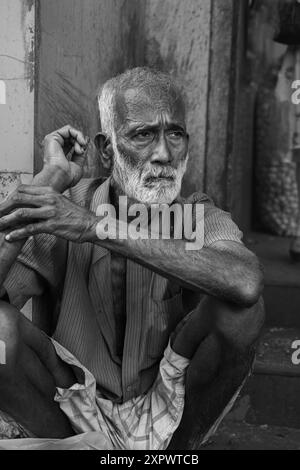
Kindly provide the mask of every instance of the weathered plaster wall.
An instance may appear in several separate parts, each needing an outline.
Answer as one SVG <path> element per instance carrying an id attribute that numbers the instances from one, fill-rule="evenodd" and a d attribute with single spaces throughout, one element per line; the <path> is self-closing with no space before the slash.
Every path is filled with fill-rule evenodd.
<path id="1" fill-rule="evenodd" d="M 230 185 L 233 180 L 229 170 L 233 153 L 233 135 L 235 112 L 236 61 L 234 55 L 238 46 L 236 30 L 238 26 L 237 11 L 242 3 L 248 4 L 247 0 L 87 0 L 50 0 L 38 0 L 38 81 L 36 90 L 36 127 L 35 170 L 40 168 L 41 142 L 45 134 L 67 123 L 77 125 L 92 137 L 99 128 L 95 97 L 97 86 L 113 75 L 131 66 L 144 65 L 156 66 L 175 74 L 185 91 L 188 107 L 188 129 L 191 137 L 190 146 L 190 160 L 184 184 L 184 192 L 189 193 L 198 189 L 207 191 L 220 206 L 229 208 L 236 195 L 232 197 Z M 87 173 L 96 175 L 103 172 L 91 147 L 88 162 Z"/>
<path id="2" fill-rule="evenodd" d="M 182 85 L 185 91 L 188 108 L 188 115 L 187 124 L 190 135 L 190 160 L 185 181 L 185 192 L 189 193 L 203 187 L 204 165 L 205 157 L 207 105 L 208 78 L 210 46 L 211 0 L 163 0 L 147 0 L 145 11 L 145 64 L 152 66 L 156 66 L 172 73 Z"/>
<path id="3" fill-rule="evenodd" d="M 21 183 L 30 183 L 33 172 L 34 113 L 34 44 L 35 12 L 33 0 L 1 0 L 0 7 L 0 138 L 1 144 L 0 167 L 0 202 Z M 31 319 L 31 299 L 23 308 L 23 313 Z"/>
<path id="4" fill-rule="evenodd" d="M 0 83 L 1 87 L 0 112 L 0 134 L 1 146 L 0 169 L 0 200 L 18 184 L 21 180 L 25 182 L 30 181 L 33 170 L 33 142 L 34 118 L 34 2 L 27 0 L 1 0 L 0 11 Z"/>
<path id="5" fill-rule="evenodd" d="M 46 134 L 61 126 L 69 123 L 81 128 L 92 137 L 99 130 L 98 117 L 96 105 L 96 91 L 98 86 L 113 75 L 136 63 L 136 56 L 138 49 L 139 16 L 137 12 L 138 0 L 39 0 L 38 17 L 39 28 L 38 39 L 39 44 L 37 57 L 38 69 L 36 139 L 36 170 L 40 167 L 39 158 L 41 141 Z M 89 158 L 89 170 L 95 174 L 100 171 L 95 159 Z M 92 147 L 90 154 L 94 153 Z"/>
<path id="6" fill-rule="evenodd" d="M 80 127 L 93 136 L 98 128 L 98 120 L 95 102 L 95 92 L 99 83 L 131 66 L 142 65 L 154 65 L 171 72 L 181 81 L 186 91 L 189 108 L 188 125 L 191 136 L 191 156 L 187 180 L 188 192 L 202 186 L 205 140 L 206 118 L 206 97 L 209 54 L 210 0 L 127 0 L 66 0 L 62 2 L 58 0 L 39 0 L 39 33 L 37 111 L 37 124 L 36 167 L 39 167 L 40 142 L 46 133 L 69 122 Z M 101 171 L 94 158 L 89 158 L 89 172 Z"/>

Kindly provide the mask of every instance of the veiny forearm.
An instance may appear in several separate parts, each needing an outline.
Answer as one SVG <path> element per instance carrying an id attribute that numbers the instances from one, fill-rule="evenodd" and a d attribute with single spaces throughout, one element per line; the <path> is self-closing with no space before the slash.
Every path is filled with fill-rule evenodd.
<path id="1" fill-rule="evenodd" d="M 247 257 L 240 254 L 206 247 L 196 251 L 185 251 L 185 241 L 179 240 L 132 240 L 128 238 L 124 240 L 98 240 L 94 241 L 110 250 L 115 251 L 127 257 L 168 278 L 172 279 L 188 289 L 202 291 L 217 298 L 245 306 L 249 306 L 255 303 L 260 295 L 261 273 L 255 256 L 247 253 Z"/>
<path id="2" fill-rule="evenodd" d="M 66 183 L 65 185 L 66 179 L 66 173 L 58 167 L 54 165 L 44 165 L 43 170 L 34 177 L 31 184 L 37 186 L 49 186 L 56 191 L 62 194 L 67 188 Z"/>
<path id="3" fill-rule="evenodd" d="M 44 208 L 45 219 L 35 223 L 30 223 L 33 218 L 35 209 L 25 212 L 16 212 L 2 219 L 2 228 L 6 229 L 19 223 L 21 226 L 28 219 L 27 225 L 9 233 L 10 243 L 22 239 L 31 234 L 48 233 L 75 242 L 87 242 L 96 243 L 135 261 L 191 290 L 202 291 L 223 300 L 247 307 L 256 303 L 262 290 L 262 277 L 257 258 L 240 243 L 227 241 L 219 241 L 208 247 L 191 251 L 186 250 L 186 240 L 157 240 L 145 238 L 136 240 L 130 237 L 126 222 L 112 220 L 108 226 L 112 233 L 107 233 L 106 225 L 102 225 L 103 219 L 91 212 L 57 193 L 43 188 L 45 192 L 45 202 L 39 202 Z M 53 209 L 49 215 L 49 203 Z M 39 217 L 41 217 L 42 212 L 39 208 Z M 26 187 L 22 190 L 26 194 Z M 52 202 L 49 202 L 49 194 Z M 31 194 L 31 198 L 36 197 Z"/>
<path id="4" fill-rule="evenodd" d="M 25 244 L 27 239 L 22 240 L 11 243 L 7 242 L 4 237 L 8 231 L 3 231 L 5 232 L 0 232 L 0 294 L 3 293 L 2 287 L 5 280 L 11 267 Z M 51 186 L 57 191 L 61 191 L 65 189 L 63 184 L 64 180 L 64 175 L 56 168 L 45 168 L 33 178 L 32 185 L 41 186 Z"/>

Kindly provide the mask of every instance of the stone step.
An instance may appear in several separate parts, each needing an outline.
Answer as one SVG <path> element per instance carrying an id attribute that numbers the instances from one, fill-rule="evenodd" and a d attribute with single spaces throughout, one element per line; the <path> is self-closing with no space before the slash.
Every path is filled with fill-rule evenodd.
<path id="1" fill-rule="evenodd" d="M 300 450 L 300 430 L 286 427 L 263 425 L 257 426 L 242 422 L 235 422 L 227 419 L 219 428 L 216 434 L 204 445 L 203 450 Z"/>
<path id="2" fill-rule="evenodd" d="M 266 324 L 271 326 L 294 327 L 300 327 L 300 263 L 293 262 L 289 256 L 290 238 L 273 236 L 266 234 L 253 232 L 245 236 L 244 241 L 247 247 L 257 254 L 263 266 L 265 275 L 265 282 L 264 297 L 266 309 Z"/>
<path id="3" fill-rule="evenodd" d="M 232 412 L 236 420 L 258 425 L 265 425 L 263 424 L 300 428 L 300 364 L 296 364 L 300 359 L 300 353 L 297 355 L 297 349 L 292 349 L 298 339 L 300 345 L 300 329 L 294 328 L 267 328 L 263 334 L 259 343 L 254 368 L 254 372 L 243 389 L 240 397 Z"/>
<path id="4" fill-rule="evenodd" d="M 254 366 L 254 375 L 276 375 L 290 377 L 300 377 L 300 328 L 287 328 L 271 327 L 264 330 L 258 345 L 256 353 L 256 358 Z M 299 350 L 299 354 L 297 354 L 297 350 Z"/>

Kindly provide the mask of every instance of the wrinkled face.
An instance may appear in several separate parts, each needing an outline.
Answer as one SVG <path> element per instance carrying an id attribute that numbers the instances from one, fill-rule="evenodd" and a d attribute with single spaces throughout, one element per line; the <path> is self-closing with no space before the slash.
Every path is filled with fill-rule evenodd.
<path id="1" fill-rule="evenodd" d="M 171 203 L 179 194 L 182 180 L 186 167 L 188 151 L 188 137 L 185 125 L 185 113 L 183 100 L 176 97 L 175 92 L 170 91 L 167 95 L 157 91 L 149 92 L 133 89 L 129 89 L 116 97 L 115 135 L 113 139 L 114 161 L 113 176 L 116 182 L 129 197 L 144 203 Z"/>

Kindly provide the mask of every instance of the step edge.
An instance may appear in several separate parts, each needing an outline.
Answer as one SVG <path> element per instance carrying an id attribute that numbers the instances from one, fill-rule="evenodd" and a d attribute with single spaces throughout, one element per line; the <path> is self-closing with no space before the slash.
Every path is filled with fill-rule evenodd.
<path id="1" fill-rule="evenodd" d="M 300 377 L 300 366 L 298 371 L 292 368 L 294 367 L 292 366 L 282 366 L 266 364 L 262 362 L 258 363 L 255 363 L 253 369 L 253 374 L 256 375 L 268 375 L 279 376 L 292 377 L 296 378 Z M 293 366 L 296 367 L 298 366 Z"/>

